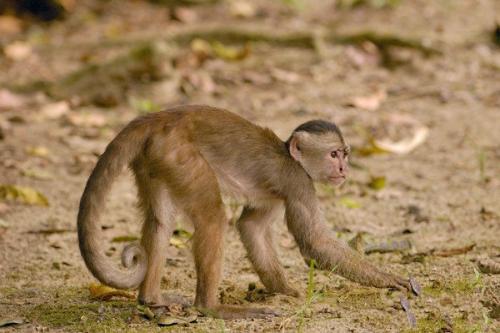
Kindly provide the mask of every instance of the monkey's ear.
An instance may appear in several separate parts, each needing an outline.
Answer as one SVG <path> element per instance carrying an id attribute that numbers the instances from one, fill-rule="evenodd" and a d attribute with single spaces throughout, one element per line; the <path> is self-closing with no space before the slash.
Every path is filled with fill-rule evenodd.
<path id="1" fill-rule="evenodd" d="M 300 137 L 299 133 L 294 133 L 292 136 L 291 140 L 290 138 L 289 150 L 290 154 L 294 160 L 299 161 L 300 161 L 301 157 L 300 138 Z"/>

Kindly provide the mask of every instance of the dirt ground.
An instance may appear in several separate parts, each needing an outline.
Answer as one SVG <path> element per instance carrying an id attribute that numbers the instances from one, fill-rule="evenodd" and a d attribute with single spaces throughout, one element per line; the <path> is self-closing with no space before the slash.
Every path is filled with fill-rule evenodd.
<path id="1" fill-rule="evenodd" d="M 194 332 L 500 332 L 500 275 L 486 273 L 479 263 L 486 260 L 500 262 L 500 48 L 492 41 L 500 3 L 495 0 L 439 1 L 403 1 L 391 8 L 360 7 L 339 9 L 331 0 L 316 4 L 306 1 L 294 7 L 281 2 L 221 1 L 213 4 L 169 10 L 164 6 L 141 1 L 85 1 L 65 1 L 69 14 L 64 20 L 44 25 L 28 18 L 17 30 L 0 31 L 0 139 L 0 195 L 23 195 L 13 185 L 32 188 L 47 197 L 48 207 L 37 195 L 0 202 L 0 320 L 22 319 L 25 323 L 0 329 L 6 332 L 149 332 L 153 331 Z M 271 129 L 284 140 L 293 128 L 305 120 L 319 118 L 336 121 L 353 147 L 351 179 L 339 189 L 317 186 L 328 224 L 346 241 L 360 234 L 366 244 L 408 240 L 413 247 L 404 251 L 368 254 L 367 259 L 396 273 L 414 276 L 424 288 L 421 297 L 408 296 L 418 327 L 411 329 L 399 302 L 399 292 L 363 287 L 328 272 L 308 270 L 283 222 L 276 220 L 276 246 L 291 283 L 306 296 L 299 298 L 261 293 L 262 286 L 250 265 L 234 227 L 230 228 L 226 240 L 224 275 L 220 293 L 223 303 L 266 306 L 283 312 L 279 318 L 225 321 L 202 316 L 192 323 L 163 327 L 139 314 L 134 300 L 115 297 L 108 301 L 92 299 L 88 286 L 96 281 L 84 266 L 77 244 L 76 213 L 83 187 L 100 153 L 121 127 L 138 114 L 188 102 L 223 107 Z M 102 224 L 103 246 L 116 263 L 124 243 L 140 235 L 140 218 L 135 208 L 135 190 L 130 175 L 124 174 L 113 188 Z M 195 276 L 188 239 L 180 234 L 170 247 L 162 284 L 164 289 L 194 300 Z M 392 140 L 411 137 L 416 125 L 429 131 L 426 140 L 407 154 L 377 153 L 376 140 L 389 136 Z M 228 216 L 238 216 L 239 205 L 228 206 Z"/>

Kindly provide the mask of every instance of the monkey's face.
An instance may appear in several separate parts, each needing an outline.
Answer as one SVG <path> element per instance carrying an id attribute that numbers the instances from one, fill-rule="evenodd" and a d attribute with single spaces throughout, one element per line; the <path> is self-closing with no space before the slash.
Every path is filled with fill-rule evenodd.
<path id="1" fill-rule="evenodd" d="M 295 135 L 290 144 L 290 153 L 295 160 L 300 163 L 310 177 L 315 181 L 325 183 L 329 183 L 335 186 L 339 186 L 346 180 L 348 173 L 348 159 L 350 151 L 349 147 L 345 143 L 336 133 L 330 133 L 318 135 L 300 132 Z"/>

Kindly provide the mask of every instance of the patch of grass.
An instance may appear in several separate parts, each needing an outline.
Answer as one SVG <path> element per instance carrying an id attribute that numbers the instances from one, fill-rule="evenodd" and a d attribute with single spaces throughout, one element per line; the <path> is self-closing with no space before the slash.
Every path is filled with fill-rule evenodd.
<path id="1" fill-rule="evenodd" d="M 304 304 L 301 308 L 298 313 L 298 317 L 299 323 L 297 328 L 297 332 L 302 332 L 305 321 L 306 313 L 311 312 L 310 308 L 312 303 L 319 297 L 318 291 L 315 291 L 315 283 L 314 279 L 315 269 L 315 260 L 311 260 L 310 262 L 308 276 L 308 282 L 306 292 L 306 298 Z"/>
<path id="2" fill-rule="evenodd" d="M 450 281 L 438 282 L 436 281 L 433 285 L 427 286 L 423 288 L 425 294 L 431 296 L 439 296 L 443 294 L 470 294 L 476 291 L 483 286 L 482 279 L 480 275 L 475 274 L 473 277 L 467 277 Z"/>
<path id="3" fill-rule="evenodd" d="M 37 305 L 33 307 L 26 308 L 23 315 L 28 321 L 42 325 L 53 329 L 62 328 L 69 331 L 88 332 L 118 332 L 122 331 L 133 332 L 150 332 L 162 329 L 137 316 L 135 302 L 131 301 L 110 301 L 106 302 L 98 301 L 92 301 L 87 297 L 81 295 L 87 295 L 87 291 L 80 288 L 71 288 L 69 289 L 61 289 L 53 291 L 52 294 L 57 295 L 52 299 L 48 299 L 46 303 Z M 133 319 L 134 323 L 129 322 Z"/>
<path id="4" fill-rule="evenodd" d="M 436 316 L 431 315 L 427 317 L 419 319 L 417 322 L 417 327 L 412 329 L 408 329 L 403 332 L 406 333 L 418 333 L 439 332 L 443 332 L 448 331 L 456 333 L 476 333 L 485 332 L 488 324 L 490 324 L 487 321 L 475 323 L 471 323 L 461 318 L 455 318 L 448 320 L 441 318 L 436 318 Z"/>
<path id="5" fill-rule="evenodd" d="M 322 289 L 318 290 L 316 289 L 315 276 L 315 270 L 316 264 L 315 260 L 310 260 L 309 265 L 308 280 L 306 292 L 306 297 L 303 305 L 298 308 L 295 313 L 288 317 L 283 320 L 280 325 L 280 330 L 285 331 L 287 326 L 292 320 L 296 318 L 298 322 L 297 328 L 297 332 L 303 332 L 304 325 L 307 317 L 310 317 L 312 314 L 311 305 L 319 300 L 324 297 L 324 292 Z M 327 273 L 330 277 L 336 269 L 336 267 Z"/>
<path id="6" fill-rule="evenodd" d="M 338 301 L 340 305 L 350 308 L 361 309 L 359 308 L 383 309 L 386 307 L 380 295 L 379 291 L 371 289 L 365 288 L 356 288 L 346 292 L 344 291 L 334 296 Z"/>
<path id="7" fill-rule="evenodd" d="M 486 159 L 487 159 L 485 151 L 483 149 L 479 149 L 478 153 L 477 153 L 479 173 L 480 179 L 479 178 L 480 183 L 487 183 L 489 180 L 488 176 L 486 174 Z"/>

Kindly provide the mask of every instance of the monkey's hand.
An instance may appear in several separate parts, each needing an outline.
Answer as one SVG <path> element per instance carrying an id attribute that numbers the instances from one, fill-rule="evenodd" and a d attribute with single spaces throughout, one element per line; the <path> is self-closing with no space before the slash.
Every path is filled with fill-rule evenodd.
<path id="1" fill-rule="evenodd" d="M 397 289 L 404 292 L 410 291 L 412 290 L 409 279 L 406 279 L 390 273 L 382 272 L 377 270 L 377 272 L 369 279 L 370 283 L 368 283 L 372 286 L 380 288 L 392 288 Z"/>

